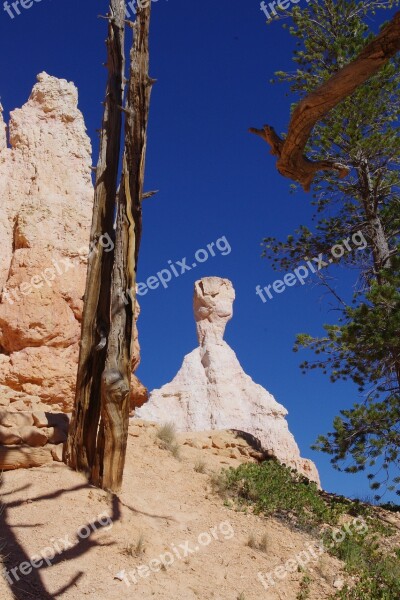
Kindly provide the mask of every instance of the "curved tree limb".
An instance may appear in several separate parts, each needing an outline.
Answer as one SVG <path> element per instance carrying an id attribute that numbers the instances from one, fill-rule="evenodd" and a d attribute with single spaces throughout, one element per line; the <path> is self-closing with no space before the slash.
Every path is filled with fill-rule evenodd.
<path id="1" fill-rule="evenodd" d="M 317 172 L 323 170 L 337 170 L 340 178 L 345 177 L 350 171 L 349 167 L 330 160 L 314 161 L 309 160 L 303 153 L 313 128 L 319 120 L 382 68 L 400 49 L 400 12 L 397 12 L 392 19 L 372 41 L 368 43 L 356 59 L 340 70 L 318 88 L 300 102 L 293 113 L 289 126 L 288 134 L 285 140 L 281 139 L 270 125 L 264 125 L 262 129 L 251 128 L 249 131 L 262 137 L 271 147 L 271 155 L 278 156 L 277 167 L 280 174 L 300 183 L 305 191 L 309 191 L 312 182 Z"/>

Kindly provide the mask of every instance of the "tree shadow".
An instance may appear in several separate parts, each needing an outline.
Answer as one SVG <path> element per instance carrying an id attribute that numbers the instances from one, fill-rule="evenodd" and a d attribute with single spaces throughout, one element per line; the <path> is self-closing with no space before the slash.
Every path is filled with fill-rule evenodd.
<path id="1" fill-rule="evenodd" d="M 29 485 L 3 494 L 2 489 L 4 485 L 3 473 L 0 473 L 0 569 L 3 578 L 7 583 L 13 599 L 18 600 L 53 600 L 63 594 L 77 583 L 84 575 L 84 571 L 78 571 L 67 584 L 52 594 L 47 590 L 41 576 L 42 569 L 47 569 L 61 562 L 81 557 L 95 546 L 110 546 L 114 543 L 103 544 L 93 539 L 93 534 L 106 526 L 101 519 L 81 526 L 79 530 L 81 533 L 85 529 L 90 533 L 84 537 L 78 536 L 73 546 L 64 549 L 57 544 L 58 551 L 53 543 L 54 557 L 48 556 L 48 562 L 44 561 L 40 568 L 32 568 L 29 574 L 23 575 L 20 571 L 15 569 L 24 563 L 30 563 L 33 557 L 29 556 L 15 535 L 13 530 L 15 526 L 11 527 L 7 519 L 10 509 L 21 506 L 26 501 L 20 500 L 7 502 L 1 499 L 24 489 L 29 489 Z M 59 490 L 53 493 L 39 496 L 32 498 L 32 502 L 37 502 L 56 499 L 65 494 L 72 493 L 85 488 L 92 489 L 89 483 L 85 483 L 66 490 Z M 112 495 L 111 506 L 107 512 L 109 516 L 108 524 L 117 522 L 121 516 L 120 500 L 117 495 Z M 33 525 L 21 524 L 17 527 L 30 527 Z M 36 555 L 37 560 L 40 555 Z M 22 569 L 26 571 L 27 567 Z"/>
<path id="2" fill-rule="evenodd" d="M 145 511 L 136 508 L 127 504 L 121 500 L 119 500 L 121 505 L 125 507 L 136 514 L 138 514 L 149 517 L 162 520 L 164 519 L 165 520 L 178 522 L 178 521 L 174 516 L 170 515 L 160 515 L 149 513 Z"/>

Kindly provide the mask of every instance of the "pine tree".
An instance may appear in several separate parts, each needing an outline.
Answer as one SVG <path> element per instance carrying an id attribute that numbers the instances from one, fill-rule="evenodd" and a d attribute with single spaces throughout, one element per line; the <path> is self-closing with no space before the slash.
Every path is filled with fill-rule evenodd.
<path id="1" fill-rule="evenodd" d="M 314 362 L 303 361 L 302 370 L 321 368 L 333 380 L 352 380 L 359 388 L 360 398 L 350 409 L 342 410 L 333 422 L 333 432 L 319 438 L 315 447 L 331 455 L 334 466 L 351 473 L 367 469 L 372 489 L 379 489 L 384 481 L 392 491 L 400 480 L 392 470 L 400 466 L 400 174 L 399 112 L 400 108 L 400 61 L 398 54 L 374 75 L 321 119 L 314 128 L 308 142 L 307 155 L 312 160 L 327 160 L 349 168 L 349 174 L 341 180 L 334 171 L 322 171 L 315 177 L 311 201 L 315 211 L 312 228 L 303 224 L 283 242 L 271 237 L 265 239 L 264 256 L 271 260 L 275 269 L 290 270 L 309 257 L 330 253 L 330 249 L 341 240 L 360 232 L 368 242 L 368 248 L 361 253 L 355 248 L 340 258 L 340 264 L 354 270 L 355 278 L 352 301 L 349 306 L 337 293 L 329 277 L 319 272 L 320 281 L 338 301 L 339 318 L 337 323 L 325 326 L 325 336 L 317 338 L 304 334 L 298 335 L 294 349 L 306 348 L 314 350 L 318 357 Z M 391 9 L 398 1 L 381 1 L 325 0 L 301 9 L 297 6 L 292 12 L 293 24 L 289 31 L 297 40 L 293 59 L 297 66 L 294 72 L 277 72 L 277 80 L 288 83 L 297 101 L 305 97 L 356 58 L 377 33 L 373 28 L 377 9 Z"/>

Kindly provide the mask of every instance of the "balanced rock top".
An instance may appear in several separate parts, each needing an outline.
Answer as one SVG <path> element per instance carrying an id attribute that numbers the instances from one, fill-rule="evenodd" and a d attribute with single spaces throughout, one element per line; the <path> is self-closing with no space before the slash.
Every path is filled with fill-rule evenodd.
<path id="1" fill-rule="evenodd" d="M 197 335 L 200 346 L 204 346 L 206 343 L 222 341 L 227 323 L 233 316 L 233 302 L 235 298 L 235 292 L 232 284 L 229 280 L 216 277 L 209 277 L 195 282 L 194 301 L 194 312 L 196 323 Z"/>
<path id="2" fill-rule="evenodd" d="M 260 385 L 255 383 L 243 370 L 233 350 L 223 339 L 227 322 L 232 318 L 235 293 L 232 283 L 228 280 L 217 277 L 207 277 L 195 282 L 194 295 L 194 309 L 199 347 L 184 357 L 182 366 L 172 381 L 151 393 L 148 403 L 136 410 L 135 417 L 160 423 L 173 422 L 178 431 L 199 431 L 235 429 L 252 434 L 260 441 L 264 450 L 268 450 L 281 462 L 293 468 L 319 484 L 319 477 L 314 462 L 301 458 L 299 449 L 286 421 L 287 410 L 266 390 Z"/>

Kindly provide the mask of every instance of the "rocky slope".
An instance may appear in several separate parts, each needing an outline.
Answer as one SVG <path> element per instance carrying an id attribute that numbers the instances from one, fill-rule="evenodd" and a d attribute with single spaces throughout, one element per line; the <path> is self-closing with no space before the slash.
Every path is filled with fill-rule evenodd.
<path id="1" fill-rule="evenodd" d="M 60 463 L 53 463 L 36 469 L 11 471 L 4 474 L 4 482 L 0 489 L 0 502 L 4 501 L 4 510 L 0 515 L 0 549 L 6 540 L 4 565 L 8 570 L 42 553 L 55 558 L 24 576 L 11 583 L 0 576 L 0 597 L 4 600 L 51 600 L 58 596 L 66 600 L 140 598 L 147 600 L 260 600 L 296 600 L 305 573 L 295 571 L 266 591 L 257 573 L 268 573 L 305 550 L 315 539 L 306 534 L 294 531 L 279 521 L 231 509 L 210 488 L 210 475 L 223 467 L 236 466 L 255 459 L 233 452 L 239 448 L 251 452 L 251 448 L 229 432 L 204 434 L 188 433 L 178 435 L 180 461 L 164 448 L 154 426 L 139 421 L 129 427 L 128 449 L 123 487 L 119 496 L 112 496 L 87 484 L 83 476 L 71 471 Z M 335 590 L 334 584 L 341 576 L 342 564 L 325 553 L 316 561 L 311 561 L 306 568 L 312 579 L 309 600 L 327 600 Z M 252 536 L 266 539 L 265 551 L 261 551 L 248 545 Z M 158 561 L 165 556 L 165 567 Z"/>

